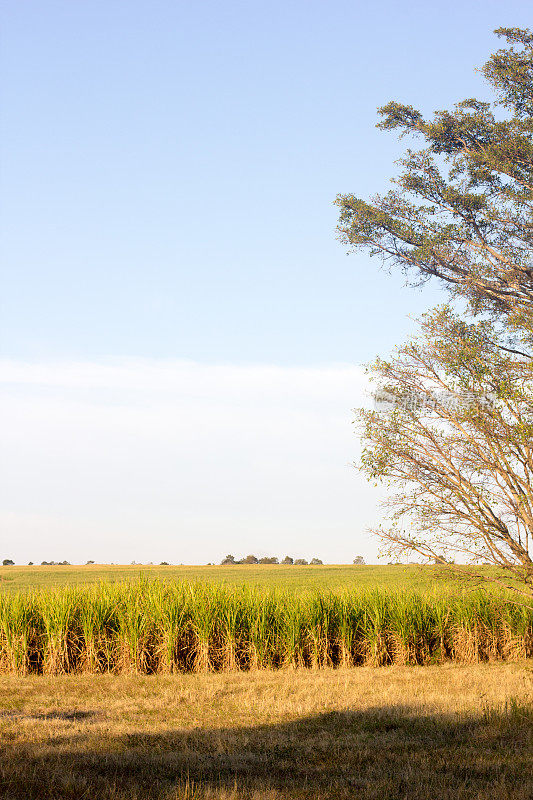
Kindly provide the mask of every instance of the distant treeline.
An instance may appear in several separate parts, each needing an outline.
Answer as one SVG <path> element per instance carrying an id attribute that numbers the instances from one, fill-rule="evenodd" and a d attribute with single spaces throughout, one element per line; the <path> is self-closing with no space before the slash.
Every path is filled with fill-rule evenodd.
<path id="1" fill-rule="evenodd" d="M 306 559 L 300 558 L 295 559 L 289 556 L 285 556 L 281 561 L 276 557 L 264 557 L 258 558 L 254 555 L 248 555 L 238 560 L 233 555 L 229 554 L 220 562 L 223 565 L 236 565 L 243 564 L 248 565 L 261 564 L 272 565 L 276 564 L 289 565 L 322 565 L 323 561 L 317 558 L 313 558 L 308 562 Z"/>
<path id="2" fill-rule="evenodd" d="M 266 564 L 303 565 L 323 565 L 323 560 L 316 558 L 312 558 L 309 562 L 305 559 L 301 558 L 294 559 L 289 556 L 285 556 L 281 561 L 276 557 L 264 557 L 258 558 L 254 555 L 250 555 L 238 560 L 231 553 L 221 561 L 221 565 L 256 564 Z M 71 566 L 71 562 L 65 561 L 44 561 L 40 562 L 40 566 Z M 149 562 L 145 564 L 133 561 L 131 566 L 154 566 L 154 562 Z M 15 562 L 11 559 L 4 559 L 2 563 L 5 566 L 14 566 Z M 158 566 L 170 566 L 170 563 L 166 561 L 161 561 Z M 96 561 L 90 560 L 84 565 L 94 565 Z M 29 561 L 28 566 L 34 566 L 34 562 Z M 363 562 L 353 561 L 356 563 L 365 563 Z M 212 564 L 207 565 L 212 567 Z"/>
<path id="3" fill-rule="evenodd" d="M 290 556 L 285 556 L 281 561 L 276 557 L 261 557 L 259 558 L 254 555 L 248 555 L 240 559 L 236 559 L 233 555 L 229 554 L 219 563 L 222 565 L 241 565 L 239 564 L 252 565 L 258 564 L 265 565 L 274 565 L 278 564 L 299 566 L 304 565 L 324 565 L 321 559 L 314 557 L 309 561 L 303 558 L 294 558 Z M 54 561 L 44 561 L 40 562 L 40 566 L 71 566 L 71 562 L 65 560 L 60 562 Z M 356 565 L 364 565 L 365 562 L 362 556 L 358 556 L 352 561 Z M 131 566 L 154 566 L 154 562 L 149 562 L 145 565 L 132 560 Z M 14 566 L 15 562 L 11 559 L 6 559 L 2 562 L 3 566 Z M 161 561 L 158 566 L 172 566 L 168 561 Z M 90 560 L 84 565 L 95 565 L 96 561 Z M 29 561 L 28 566 L 34 566 L 34 562 Z M 100 565 L 106 565 L 103 561 Z M 214 566 L 211 563 L 206 566 Z"/>

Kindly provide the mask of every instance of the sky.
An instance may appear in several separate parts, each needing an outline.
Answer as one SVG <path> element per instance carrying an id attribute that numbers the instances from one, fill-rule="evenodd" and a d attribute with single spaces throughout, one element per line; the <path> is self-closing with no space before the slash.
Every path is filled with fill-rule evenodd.
<path id="1" fill-rule="evenodd" d="M 358 2 L 187 2 L 159 0 L 2 1 L 2 37 L 0 72 L 2 104 L 0 383 L 1 387 L 1 555 L 21 563 L 44 560 L 199 563 L 219 560 L 228 552 L 322 557 L 327 562 L 348 562 L 358 553 L 375 562 L 377 543 L 365 530 L 379 519 L 378 492 L 351 468 L 359 448 L 351 409 L 367 401 L 363 364 L 399 344 L 414 330 L 414 316 L 445 298 L 436 286 L 416 291 L 363 254 L 348 254 L 335 235 L 337 193 L 352 192 L 364 198 L 386 189 L 407 142 L 375 129 L 377 107 L 395 98 L 429 113 L 468 96 L 491 97 L 477 69 L 498 45 L 491 31 L 498 26 L 526 26 L 531 23 L 530 2 Z"/>

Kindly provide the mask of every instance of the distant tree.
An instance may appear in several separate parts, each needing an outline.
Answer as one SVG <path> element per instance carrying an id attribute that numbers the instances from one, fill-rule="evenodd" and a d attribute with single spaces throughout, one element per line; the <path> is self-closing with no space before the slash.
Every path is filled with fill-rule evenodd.
<path id="1" fill-rule="evenodd" d="M 270 564 L 270 565 L 279 563 L 279 561 L 277 557 L 264 557 L 260 559 L 259 558 L 259 563 L 262 564 Z"/>
<path id="2" fill-rule="evenodd" d="M 356 556 L 352 563 L 355 565 L 365 565 L 365 561 L 363 557 L 364 556 Z"/>
<path id="3" fill-rule="evenodd" d="M 288 565 L 292 565 L 295 563 L 294 562 L 293 558 L 289 556 L 284 556 L 286 557 L 282 560 L 281 564 Z"/>
<path id="4" fill-rule="evenodd" d="M 88 560 L 86 563 L 86 565 L 91 565 L 95 564 L 95 561 L 93 560 Z"/>
<path id="5" fill-rule="evenodd" d="M 235 560 L 234 556 L 230 554 L 229 554 L 221 561 L 221 565 L 233 565 L 237 563 Z"/>
<path id="6" fill-rule="evenodd" d="M 310 562 L 311 565 L 323 565 L 323 561 L 317 558 L 313 558 Z"/>
<path id="7" fill-rule="evenodd" d="M 32 566 L 33 564 L 33 562 L 31 561 L 27 563 L 29 564 L 27 565 Z"/>
<path id="8" fill-rule="evenodd" d="M 164 566 L 168 566 L 169 564 L 168 562 L 164 561 L 159 563 L 161 564 L 160 565 Z"/>
<path id="9" fill-rule="evenodd" d="M 294 561 L 294 565 L 308 565 L 308 561 L 307 560 L 302 558 L 299 558 Z"/>
<path id="10" fill-rule="evenodd" d="M 5 566 L 10 566 L 14 565 L 14 561 L 10 559 L 4 559 L 2 563 L 4 567 Z"/>
<path id="11" fill-rule="evenodd" d="M 258 560 L 256 556 L 251 554 L 242 559 L 241 563 L 250 565 L 253 564 L 253 565 L 258 564 Z"/>

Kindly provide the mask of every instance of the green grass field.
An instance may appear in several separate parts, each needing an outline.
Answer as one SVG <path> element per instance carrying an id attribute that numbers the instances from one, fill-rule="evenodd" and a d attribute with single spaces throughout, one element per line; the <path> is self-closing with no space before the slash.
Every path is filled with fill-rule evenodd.
<path id="1" fill-rule="evenodd" d="M 365 589 L 410 590 L 424 593 L 442 587 L 443 583 L 451 584 L 431 566 L 406 565 L 388 566 L 364 566 L 342 565 L 307 566 L 258 565 L 254 566 L 140 566 L 91 565 L 87 566 L 19 566 L 0 567 L 0 590 L 13 591 L 95 583 L 99 581 L 118 582 L 130 580 L 162 578 L 171 581 L 199 581 L 234 586 L 245 584 L 251 586 L 271 589 L 276 588 L 300 592 L 330 589 Z"/>

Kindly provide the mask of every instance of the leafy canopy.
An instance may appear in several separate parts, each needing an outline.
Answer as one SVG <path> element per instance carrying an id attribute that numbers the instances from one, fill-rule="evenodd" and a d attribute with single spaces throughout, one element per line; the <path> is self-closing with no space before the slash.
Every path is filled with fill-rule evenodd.
<path id="1" fill-rule="evenodd" d="M 533 35 L 528 29 L 500 28 L 495 33 L 507 41 L 507 47 L 493 54 L 482 71 L 496 95 L 493 103 L 470 98 L 456 104 L 453 110 L 436 111 L 432 119 L 425 119 L 421 112 L 408 105 L 392 102 L 379 109 L 381 119 L 377 127 L 422 138 L 425 146 L 419 150 L 409 149 L 399 163 L 404 169 L 393 182 L 396 186 L 383 196 L 376 196 L 369 202 L 350 194 L 338 196 L 336 202 L 340 209 L 338 230 L 341 241 L 352 248 L 366 250 L 372 255 L 379 255 L 389 266 L 404 269 L 416 283 L 436 276 L 456 295 L 466 297 L 473 313 L 487 312 L 496 317 L 506 316 L 509 330 L 527 328 L 531 334 L 528 344 L 530 354 L 533 337 L 533 225 L 531 217 L 533 189 Z"/>

